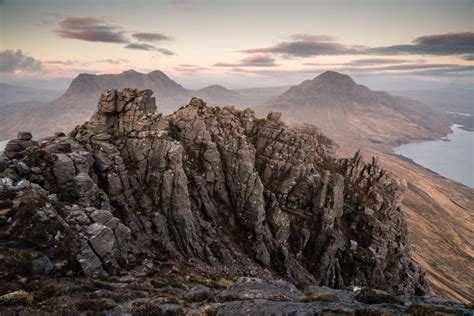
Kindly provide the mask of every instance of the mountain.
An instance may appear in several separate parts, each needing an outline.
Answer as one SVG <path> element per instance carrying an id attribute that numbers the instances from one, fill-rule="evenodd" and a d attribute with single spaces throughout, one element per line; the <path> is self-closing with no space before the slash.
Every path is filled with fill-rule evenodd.
<path id="1" fill-rule="evenodd" d="M 0 249 L 3 256 L 0 261 L 0 276 L 9 286 L 0 290 L 0 305 L 12 297 L 30 295 L 35 299 L 18 302 L 42 309 L 56 307 L 43 301 L 61 295 L 61 308 L 74 310 L 73 306 L 104 308 L 109 307 L 137 308 L 145 302 L 160 304 L 173 297 L 174 308 L 200 308 L 186 302 L 211 300 L 212 291 L 203 284 L 216 287 L 220 292 L 215 301 L 230 304 L 255 298 L 268 300 L 268 304 L 301 302 L 300 308 L 313 308 L 331 302 L 350 308 L 371 309 L 370 303 L 391 303 L 391 309 L 404 311 L 418 302 L 444 303 L 444 299 L 420 297 L 431 293 L 422 269 L 411 258 L 406 219 L 399 205 L 406 190 L 406 183 L 380 167 L 376 158 L 365 162 L 358 153 L 348 160 L 335 157 L 335 143 L 313 126 L 286 126 L 278 113 L 272 112 L 264 119 L 258 119 L 251 109 L 240 111 L 230 107 L 210 107 L 197 97 L 170 115 L 159 114 L 151 90 L 106 90 L 100 97 L 96 111 L 89 120 L 66 135 L 60 134 L 44 138 L 39 145 L 30 133 L 22 132 L 6 145 L 5 154 L 0 160 Z M 307 297 L 288 281 L 308 289 Z M 199 293 L 174 291 L 196 287 Z M 74 284 L 73 289 L 57 291 L 65 284 Z M 322 286 L 339 289 L 354 288 L 353 292 L 331 290 Z M 337 292 L 354 304 L 334 298 Z M 450 309 L 464 309 L 463 305 L 452 303 Z M 236 284 L 225 281 L 220 278 L 234 279 Z M 317 298 L 318 293 L 332 293 Z M 76 298 L 82 292 L 81 304 Z"/>
<path id="2" fill-rule="evenodd" d="M 433 110 L 421 103 L 404 98 L 392 96 L 384 92 L 373 91 L 363 85 L 359 85 L 346 75 L 331 71 L 327 71 L 312 80 L 307 80 L 296 86 L 292 87 L 279 96 L 265 103 L 258 111 L 262 113 L 270 110 L 281 111 L 289 123 L 312 123 L 318 126 L 324 132 L 340 142 L 369 141 L 376 144 L 390 144 L 425 139 L 434 139 L 443 136 L 450 131 L 450 121 L 441 113 Z"/>
<path id="3" fill-rule="evenodd" d="M 59 98 L 52 103 L 62 108 L 72 108 L 77 111 L 85 112 L 89 116 L 93 111 L 95 107 L 95 101 L 105 89 L 122 89 L 126 87 L 131 87 L 139 89 L 149 89 L 155 92 L 157 96 L 157 100 L 160 105 L 160 110 L 166 112 L 171 108 L 175 109 L 180 102 L 185 102 L 188 98 L 188 91 L 172 80 L 165 74 L 158 70 L 145 74 L 137 72 L 133 70 L 129 70 L 118 74 L 107 74 L 101 75 L 81 74 L 72 81 L 67 91 Z"/>
<path id="4" fill-rule="evenodd" d="M 236 92 L 245 97 L 246 101 L 250 104 L 254 106 L 259 105 L 269 100 L 278 96 L 287 90 L 292 86 L 279 86 L 277 87 L 256 87 L 240 89 L 233 90 Z"/>
<path id="5" fill-rule="evenodd" d="M 43 102 L 47 102 L 55 99 L 61 95 L 64 91 L 59 90 L 41 89 L 0 83 L 0 107 L 7 104 L 14 103 L 30 102 L 35 101 L 42 100 Z"/>
<path id="6" fill-rule="evenodd" d="M 199 97 L 211 101 L 207 101 L 211 104 L 216 105 L 232 104 L 235 105 L 244 103 L 244 96 L 237 92 L 228 89 L 220 85 L 212 85 L 198 90 L 193 93 L 197 97 Z"/>

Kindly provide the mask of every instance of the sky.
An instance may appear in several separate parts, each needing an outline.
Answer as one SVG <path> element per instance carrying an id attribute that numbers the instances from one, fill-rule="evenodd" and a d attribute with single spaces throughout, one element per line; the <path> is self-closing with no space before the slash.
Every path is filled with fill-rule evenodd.
<path id="1" fill-rule="evenodd" d="M 81 73 L 118 73 L 130 69 L 146 73 L 158 69 L 163 71 L 176 81 L 188 88 L 199 88 L 212 84 L 221 84 L 230 88 L 289 85 L 311 78 L 328 69 L 346 73 L 376 89 L 398 89 L 419 88 L 454 83 L 472 85 L 474 69 L 474 0 L 438 0 L 316 1 L 259 1 L 233 0 L 207 1 L 177 0 L 171 1 L 117 0 L 0 0 L 0 82 L 22 82 L 74 77 Z"/>

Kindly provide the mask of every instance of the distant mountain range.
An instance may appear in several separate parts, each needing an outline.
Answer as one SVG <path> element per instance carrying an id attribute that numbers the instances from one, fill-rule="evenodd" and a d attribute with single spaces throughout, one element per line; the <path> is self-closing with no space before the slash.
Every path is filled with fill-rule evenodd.
<path id="1" fill-rule="evenodd" d="M 377 144 L 407 142 L 415 140 L 438 138 L 449 132 L 450 122 L 445 114 L 433 110 L 429 107 L 419 102 L 401 97 L 395 97 L 385 92 L 373 91 L 365 86 L 357 84 L 353 79 L 346 75 L 331 71 L 327 71 L 312 80 L 307 80 L 296 86 L 290 88 L 283 94 L 266 102 L 263 106 L 255 108 L 262 115 L 270 111 L 278 111 L 284 113 L 283 117 L 290 123 L 311 123 L 316 125 L 325 133 L 339 142 L 368 141 Z"/>
<path id="2" fill-rule="evenodd" d="M 220 85 L 212 85 L 199 90 L 189 90 L 174 81 L 161 71 L 157 70 L 146 74 L 130 70 L 117 74 L 105 74 L 101 75 L 81 74 L 74 79 L 65 93 L 51 102 L 54 92 L 45 96 L 43 89 L 36 100 L 24 99 L 12 104 L 0 106 L 0 139 L 7 139 L 14 136 L 14 131 L 19 129 L 31 131 L 37 137 L 48 135 L 55 131 L 68 132 L 77 124 L 89 118 L 96 108 L 96 100 L 105 89 L 121 89 L 126 87 L 153 90 L 159 112 L 169 114 L 188 102 L 192 96 L 202 97 L 209 105 L 234 105 L 239 108 L 254 107 L 259 115 L 266 115 L 268 111 L 279 111 L 284 113 L 284 119 L 291 123 L 314 123 L 328 135 L 339 141 L 349 138 L 351 140 L 369 140 L 376 144 L 390 142 L 406 142 L 413 140 L 437 138 L 449 131 L 449 121 L 441 114 L 418 102 L 380 92 L 372 91 L 366 87 L 355 83 L 349 76 L 330 71 L 320 75 L 312 80 L 307 80 L 295 87 L 253 88 L 232 91 Z"/>
<path id="3" fill-rule="evenodd" d="M 52 92 L 47 96 L 32 94 L 36 97 L 22 98 L 0 107 L 0 139 L 6 139 L 14 137 L 14 132 L 19 129 L 31 131 L 35 137 L 45 136 L 55 131 L 67 132 L 82 121 L 87 120 L 96 109 L 97 99 L 104 90 L 109 89 L 135 88 L 140 89 L 153 89 L 159 112 L 169 114 L 188 102 L 192 96 L 202 97 L 209 105 L 234 105 L 238 107 L 250 107 L 262 102 L 282 92 L 280 88 L 259 88 L 242 90 L 242 93 L 230 90 L 220 85 L 212 85 L 199 90 L 190 90 L 185 88 L 171 79 L 164 73 L 158 70 L 145 74 L 130 70 L 119 74 L 106 74 L 102 75 L 80 74 L 73 80 L 65 93 L 58 98 L 52 101 Z M 59 93 L 53 96 L 58 97 Z M 271 94 L 272 90 L 275 94 Z"/>
<path id="4" fill-rule="evenodd" d="M 53 100 L 59 97 L 63 92 L 62 90 L 41 89 L 0 83 L 0 106 L 13 103 L 26 102 L 31 102 L 41 100 L 45 102 Z"/>

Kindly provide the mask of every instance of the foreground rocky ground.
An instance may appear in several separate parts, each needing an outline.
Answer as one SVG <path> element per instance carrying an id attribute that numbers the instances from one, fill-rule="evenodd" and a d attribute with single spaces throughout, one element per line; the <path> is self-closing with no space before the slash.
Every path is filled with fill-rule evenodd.
<path id="1" fill-rule="evenodd" d="M 248 277 L 235 278 L 231 280 L 224 277 L 219 278 L 215 275 L 209 277 L 189 266 L 181 266 L 168 262 L 153 263 L 148 261 L 148 268 L 132 272 L 128 275 L 103 278 L 61 278 L 59 283 L 56 279 L 37 279 L 22 285 L 12 285 L 1 292 L 9 291 L 8 294 L 0 296 L 0 310 L 5 314 L 35 315 L 40 314 L 94 315 L 100 313 L 106 315 L 287 315 L 474 315 L 474 311 L 464 304 L 450 302 L 438 297 L 395 296 L 383 291 L 377 290 L 354 288 L 339 290 L 326 287 L 310 286 L 300 290 L 292 284 L 282 280 L 265 280 Z"/>
<path id="2" fill-rule="evenodd" d="M 406 221 L 399 206 L 407 185 L 378 166 L 377 158 L 367 164 L 358 153 L 351 159 L 337 159 L 334 155 L 335 144 L 312 126 L 288 127 L 280 121 L 280 113 L 270 113 L 266 119 L 257 119 L 252 110 L 238 111 L 232 108 L 213 108 L 196 98 L 173 114 L 166 117 L 157 112 L 151 90 L 107 90 L 100 98 L 97 111 L 90 120 L 67 135 L 60 134 L 35 142 L 30 133 L 20 133 L 17 139 L 9 142 L 0 161 L 0 255 L 1 305 L 10 311 L 30 309 L 29 313 L 44 312 L 113 310 L 117 313 L 182 314 L 194 309 L 203 314 L 311 314 L 333 309 L 335 313 L 367 314 L 368 310 L 398 313 L 439 311 L 465 313 L 468 307 L 433 298 L 422 269 L 410 257 Z M 338 291 L 326 288 L 364 287 L 362 291 Z"/>

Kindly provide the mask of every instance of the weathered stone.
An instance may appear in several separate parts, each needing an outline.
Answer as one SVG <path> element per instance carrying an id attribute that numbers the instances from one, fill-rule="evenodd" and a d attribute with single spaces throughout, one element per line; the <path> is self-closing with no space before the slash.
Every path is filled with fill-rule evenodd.
<path id="1" fill-rule="evenodd" d="M 76 256 L 77 260 L 81 266 L 86 276 L 96 277 L 109 275 L 103 268 L 101 260 L 97 256 L 91 248 L 86 241 L 83 241 L 80 251 Z"/>
<path id="2" fill-rule="evenodd" d="M 211 290 L 207 287 L 198 284 L 194 284 L 183 294 L 183 298 L 187 300 L 187 301 L 198 302 L 206 300 L 210 298 L 212 294 Z"/>
<path id="3" fill-rule="evenodd" d="M 22 163 L 21 161 L 16 164 L 16 167 L 18 171 L 19 175 L 24 176 L 28 175 L 31 171 L 30 167 L 23 162 Z"/>
<path id="4" fill-rule="evenodd" d="M 175 304 L 160 304 L 158 308 L 159 315 L 168 316 L 180 316 L 184 315 L 184 311 L 181 305 Z"/>
<path id="5" fill-rule="evenodd" d="M 32 134 L 29 132 L 18 132 L 17 137 L 17 139 L 24 140 L 31 140 L 32 138 Z"/>
<path id="6" fill-rule="evenodd" d="M 100 258 L 104 258 L 111 253 L 115 245 L 115 239 L 113 231 L 109 228 L 101 224 L 97 223 L 93 223 L 88 227 L 86 231 L 90 244 L 94 251 Z"/>
<path id="7" fill-rule="evenodd" d="M 281 112 L 271 112 L 267 115 L 267 119 L 271 121 L 279 121 L 281 117 Z"/>
<path id="8" fill-rule="evenodd" d="M 32 261 L 31 274 L 34 276 L 46 275 L 50 273 L 53 269 L 54 267 L 50 260 L 47 256 L 42 256 L 38 258 L 37 258 Z"/>

